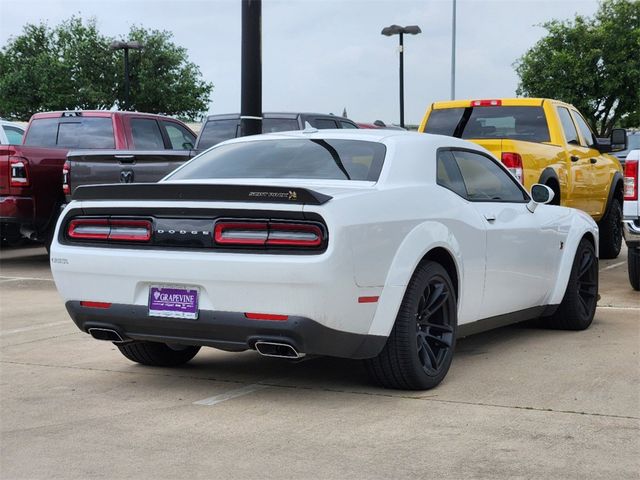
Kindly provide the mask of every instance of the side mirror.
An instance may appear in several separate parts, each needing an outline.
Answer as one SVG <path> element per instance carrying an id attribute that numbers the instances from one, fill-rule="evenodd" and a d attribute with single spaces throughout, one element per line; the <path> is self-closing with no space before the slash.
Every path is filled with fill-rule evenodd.
<path id="1" fill-rule="evenodd" d="M 627 133 L 625 129 L 620 128 L 616 128 L 612 130 L 610 143 L 611 147 L 611 152 L 622 151 L 627 149 Z"/>
<path id="2" fill-rule="evenodd" d="M 552 201 L 555 195 L 554 191 L 549 187 L 545 185 L 541 184 L 534 184 L 531 188 L 531 201 L 527 204 L 527 208 L 533 213 L 539 204 L 547 204 Z"/>
<path id="3" fill-rule="evenodd" d="M 194 146 L 191 142 L 185 142 L 182 144 L 182 148 L 185 150 L 191 150 L 195 147 Z"/>

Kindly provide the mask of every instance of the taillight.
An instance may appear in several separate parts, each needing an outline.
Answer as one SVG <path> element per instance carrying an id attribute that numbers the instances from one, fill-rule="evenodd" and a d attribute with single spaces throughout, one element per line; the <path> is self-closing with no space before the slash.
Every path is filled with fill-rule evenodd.
<path id="1" fill-rule="evenodd" d="M 25 187 L 29 186 L 28 163 L 27 159 L 21 157 L 9 156 L 10 170 L 10 187 Z"/>
<path id="2" fill-rule="evenodd" d="M 639 164 L 638 160 L 627 160 L 625 164 L 624 185 L 624 200 L 638 200 L 638 178 Z"/>
<path id="3" fill-rule="evenodd" d="M 249 246 L 306 247 L 311 248 L 320 246 L 325 238 L 322 229 L 315 224 L 305 223 L 261 222 L 253 222 L 224 220 L 216 223 L 214 229 L 214 235 L 215 243 L 220 245 L 241 246 Z"/>
<path id="4" fill-rule="evenodd" d="M 484 106 L 501 106 L 503 102 L 499 99 L 492 99 L 490 100 L 475 100 L 471 101 L 470 105 L 473 107 Z"/>
<path id="5" fill-rule="evenodd" d="M 288 315 L 267 314 L 261 313 L 246 313 L 244 314 L 247 319 L 258 320 L 283 321 L 288 320 Z"/>
<path id="6" fill-rule="evenodd" d="M 62 172 L 62 181 L 63 187 L 62 185 L 64 195 L 70 195 L 71 193 L 70 182 L 70 170 L 71 166 L 69 161 L 65 161 Z"/>
<path id="7" fill-rule="evenodd" d="M 507 168 L 518 180 L 522 184 L 524 184 L 523 171 L 523 167 L 522 158 L 520 154 L 512 152 L 503 152 L 501 158 L 502 162 Z"/>
<path id="8" fill-rule="evenodd" d="M 151 222 L 146 220 L 113 219 L 101 218 L 83 218 L 71 220 L 68 225 L 67 234 L 69 238 L 81 240 L 125 241 L 128 242 L 146 242 L 150 240 L 151 236 Z"/>

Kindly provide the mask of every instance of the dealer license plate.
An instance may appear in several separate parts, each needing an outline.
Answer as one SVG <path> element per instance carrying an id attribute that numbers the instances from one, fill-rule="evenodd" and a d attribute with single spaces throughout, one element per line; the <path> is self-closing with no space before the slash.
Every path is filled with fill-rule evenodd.
<path id="1" fill-rule="evenodd" d="M 186 287 L 168 286 L 152 285 L 149 289 L 149 316 L 193 319 L 197 319 L 198 315 L 198 302 L 199 290 L 195 287 Z"/>

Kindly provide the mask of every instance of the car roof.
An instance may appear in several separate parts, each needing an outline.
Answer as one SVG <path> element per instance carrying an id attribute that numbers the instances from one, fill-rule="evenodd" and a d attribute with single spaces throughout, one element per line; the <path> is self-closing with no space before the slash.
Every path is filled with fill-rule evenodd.
<path id="1" fill-rule="evenodd" d="M 20 129 L 24 131 L 27 128 L 23 125 L 22 125 L 12 122 L 2 119 L 0 119 L 0 125 L 5 125 L 14 127 Z"/>
<path id="2" fill-rule="evenodd" d="M 325 117 L 340 120 L 346 120 L 351 121 L 350 119 L 343 117 L 324 113 L 302 112 L 263 112 L 263 118 L 274 118 L 295 119 L 300 116 L 321 117 Z M 207 116 L 207 120 L 223 120 L 240 119 L 240 113 L 230 113 L 228 114 L 215 114 Z"/>
<path id="3" fill-rule="evenodd" d="M 171 119 L 171 117 L 164 115 L 133 111 L 92 110 L 67 110 L 65 111 L 52 111 L 35 113 L 32 117 L 32 119 L 43 118 L 59 118 L 64 116 L 64 114 L 70 114 L 68 118 L 73 118 L 74 114 L 81 114 L 78 116 L 91 116 L 110 117 L 115 115 L 120 116 L 139 116 L 157 118 L 166 118 Z"/>

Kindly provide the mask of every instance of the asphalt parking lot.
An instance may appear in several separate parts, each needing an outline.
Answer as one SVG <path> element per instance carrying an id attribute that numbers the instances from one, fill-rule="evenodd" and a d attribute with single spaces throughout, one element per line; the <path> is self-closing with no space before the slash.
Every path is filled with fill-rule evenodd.
<path id="1" fill-rule="evenodd" d="M 260 357 L 256 352 L 228 353 L 204 348 L 190 364 L 178 369 L 149 368 L 128 362 L 110 343 L 96 341 L 76 329 L 57 294 L 43 247 L 23 247 L 0 251 L 1 438 L 0 477 L 4 479 L 105 478 L 493 478 L 623 479 L 640 478 L 640 293 L 632 291 L 626 277 L 626 249 L 617 260 L 600 262 L 601 299 L 592 328 L 583 332 L 554 331 L 525 326 L 512 326 L 461 340 L 450 373 L 440 387 L 426 392 L 389 391 L 370 386 L 359 362 L 316 357 L 295 363 Z"/>

